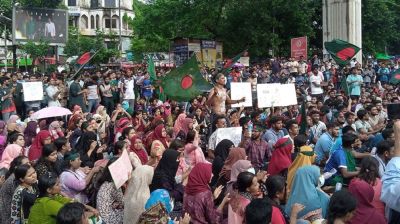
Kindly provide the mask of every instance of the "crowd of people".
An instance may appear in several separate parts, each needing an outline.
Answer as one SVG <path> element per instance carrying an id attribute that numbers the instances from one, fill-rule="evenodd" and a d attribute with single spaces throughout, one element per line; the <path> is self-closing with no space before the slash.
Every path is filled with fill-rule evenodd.
<path id="1" fill-rule="evenodd" d="M 394 63 L 369 61 L 363 66 L 354 59 L 345 68 L 340 68 L 331 60 L 324 61 L 315 56 L 310 59 L 276 58 L 247 67 L 238 65 L 225 75 L 216 69 L 201 68 L 202 75 L 215 86 L 209 91 L 187 102 L 177 102 L 161 96 L 157 83 L 152 81 L 145 67 L 139 67 L 132 70 L 109 70 L 87 71 L 69 81 L 69 74 L 64 72 L 47 75 L 14 73 L 1 73 L 0 78 L 1 118 L 0 125 L 0 224 L 43 224 L 48 223 L 71 224 L 103 223 L 108 224 L 148 224 L 152 223 L 209 224 L 225 223 L 234 224 L 251 224 L 270 223 L 274 224 L 317 223 L 339 224 L 343 223 L 360 224 L 400 223 L 400 121 L 390 120 L 387 111 L 388 103 L 399 103 L 399 88 L 389 83 L 391 73 L 399 67 Z M 258 108 L 255 93 L 253 107 L 233 108 L 229 105 L 244 102 L 244 98 L 237 100 L 231 99 L 229 87 L 232 82 L 250 82 L 255 92 L 257 83 L 294 83 L 299 104 L 286 107 Z M 126 151 L 133 169 L 127 182 L 117 189 L 109 167 Z M 22 82 L 43 82 L 44 98 L 38 101 L 25 101 Z M 69 108 L 72 112 L 70 116 L 35 119 L 35 111 L 52 106 Z M 229 127 L 242 127 L 241 142 L 235 145 L 236 139 L 219 139 L 217 130 Z M 157 68 L 157 78 L 168 75 L 169 69 Z"/>

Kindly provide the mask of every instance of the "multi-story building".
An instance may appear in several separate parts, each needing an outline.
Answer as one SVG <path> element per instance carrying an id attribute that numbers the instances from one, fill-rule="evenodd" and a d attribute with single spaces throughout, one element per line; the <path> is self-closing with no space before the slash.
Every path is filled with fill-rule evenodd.
<path id="1" fill-rule="evenodd" d="M 124 52 L 130 48 L 130 37 L 133 31 L 128 22 L 127 18 L 134 18 L 133 5 L 133 0 L 64 0 L 69 12 L 69 25 L 72 26 L 77 27 L 82 35 L 95 36 L 97 28 L 105 33 L 114 32 L 117 36 L 121 35 L 121 51 Z"/>

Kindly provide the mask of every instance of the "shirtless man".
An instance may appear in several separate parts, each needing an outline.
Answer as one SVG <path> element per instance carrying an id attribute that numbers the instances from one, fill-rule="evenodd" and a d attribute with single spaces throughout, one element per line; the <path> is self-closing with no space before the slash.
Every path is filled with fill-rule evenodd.
<path id="1" fill-rule="evenodd" d="M 225 78 L 224 74 L 220 73 L 216 75 L 215 80 L 216 81 L 215 86 L 210 92 L 207 100 L 207 104 L 211 106 L 212 112 L 213 114 L 217 115 L 221 115 L 225 116 L 226 114 L 226 104 L 234 104 L 242 102 L 245 102 L 245 97 L 244 97 L 239 100 L 231 100 L 228 94 L 227 95 L 227 91 L 224 87 L 225 83 Z"/>

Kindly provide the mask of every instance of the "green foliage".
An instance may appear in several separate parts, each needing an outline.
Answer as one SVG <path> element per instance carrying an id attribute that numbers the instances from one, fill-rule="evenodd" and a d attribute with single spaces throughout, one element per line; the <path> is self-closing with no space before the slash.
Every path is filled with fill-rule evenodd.
<path id="1" fill-rule="evenodd" d="M 38 42 L 28 41 L 26 44 L 22 45 L 22 50 L 26 53 L 31 56 L 31 57 L 34 62 L 36 58 L 38 58 L 46 56 L 47 53 L 49 48 L 49 45 L 47 41 L 43 41 L 41 40 Z"/>
<path id="2" fill-rule="evenodd" d="M 81 56 L 83 53 L 91 51 L 96 51 L 100 50 L 96 56 L 93 59 L 91 63 L 95 64 L 106 63 L 108 62 L 109 58 L 119 56 L 118 43 L 119 45 L 118 36 L 114 33 L 110 33 L 106 34 L 102 31 L 96 29 L 96 36 L 92 37 L 84 36 L 79 33 L 78 29 L 74 27 L 69 27 L 69 38 L 64 49 L 64 53 L 69 57 L 74 56 Z M 105 46 L 105 42 L 107 39 L 107 46 Z"/>
<path id="3" fill-rule="evenodd" d="M 31 7 L 48 8 L 56 8 L 64 1 L 60 0 L 18 0 L 18 1 L 22 6 Z"/>

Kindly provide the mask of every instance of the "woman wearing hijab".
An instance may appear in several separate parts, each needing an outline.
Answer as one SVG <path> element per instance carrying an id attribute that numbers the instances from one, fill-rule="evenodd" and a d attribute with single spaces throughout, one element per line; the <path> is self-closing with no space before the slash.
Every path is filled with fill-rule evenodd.
<path id="1" fill-rule="evenodd" d="M 105 148 L 101 147 L 98 147 L 97 136 L 94 132 L 90 131 L 84 133 L 83 134 L 78 143 L 77 148 L 80 155 L 81 160 L 84 167 L 87 166 L 91 168 L 93 167 L 96 161 L 103 158 L 102 155 L 102 150 Z M 102 145 L 105 146 L 107 145 Z"/>
<path id="2" fill-rule="evenodd" d="M 0 163 L 0 168 L 5 168 L 9 169 L 11 164 L 13 160 L 19 156 L 22 156 L 24 152 L 23 148 L 25 144 L 24 137 L 22 134 L 17 133 L 10 136 L 9 139 L 10 145 L 9 143 L 2 153 L 2 157 Z"/>
<path id="3" fill-rule="evenodd" d="M 372 186 L 363 180 L 359 179 L 353 179 L 350 184 L 348 189 L 351 194 L 355 197 L 357 201 L 357 205 L 355 213 L 351 220 L 347 223 L 352 224 L 357 224 L 361 223 L 365 224 L 369 224 L 386 223 L 385 217 L 380 213 L 380 211 L 375 208 L 372 203 L 374 196 L 374 190 Z"/>
<path id="4" fill-rule="evenodd" d="M 268 173 L 271 175 L 277 175 L 279 174 L 283 176 L 287 176 L 287 170 L 291 164 L 292 163 L 291 158 L 291 154 L 293 150 L 293 145 L 292 141 L 288 138 L 282 138 L 278 140 L 274 146 L 274 150 L 272 154 L 271 159 L 268 165 Z"/>
<path id="5" fill-rule="evenodd" d="M 228 193 L 232 193 L 233 191 L 233 186 L 236 182 L 237 181 L 237 177 L 241 172 L 248 171 L 255 174 L 255 171 L 250 161 L 248 160 L 239 160 L 233 164 L 231 171 L 230 180 L 227 184 L 226 191 Z"/>
<path id="6" fill-rule="evenodd" d="M 136 135 L 134 135 L 130 140 L 131 144 L 130 145 L 130 151 L 136 154 L 140 160 L 142 165 L 143 165 L 147 164 L 148 160 L 148 156 L 143 144 L 142 139 L 141 139 Z"/>
<path id="7" fill-rule="evenodd" d="M 215 151 L 215 157 L 212 164 L 212 171 L 213 175 L 210 186 L 215 186 L 217 182 L 218 178 L 226 159 L 228 156 L 231 149 L 234 145 L 235 144 L 231 141 L 227 139 L 223 139 L 222 141 L 217 144 Z"/>
<path id="8" fill-rule="evenodd" d="M 5 136 L 6 138 L 7 134 L 7 131 L 6 122 L 2 120 L 0 120 L 0 136 Z"/>
<path id="9" fill-rule="evenodd" d="M 218 195 L 213 195 L 209 186 L 212 174 L 211 164 L 205 163 L 198 163 L 192 170 L 189 175 L 188 182 L 185 188 L 185 193 L 183 205 L 183 210 L 191 216 L 191 223 L 196 224 L 214 224 L 221 223 L 223 218 L 222 210 L 225 205 L 229 200 L 229 195 L 225 196 L 221 204 L 216 208 L 214 204 L 214 198 L 218 197 Z"/>
<path id="10" fill-rule="evenodd" d="M 23 123 L 18 115 L 11 115 L 9 119 L 8 121 L 7 119 L 7 130 L 8 136 L 10 136 L 15 133 L 23 133 L 25 128 L 25 123 Z"/>
<path id="11" fill-rule="evenodd" d="M 51 136 L 52 141 L 53 141 L 58 138 L 60 137 L 64 137 L 64 134 L 61 128 L 60 122 L 58 121 L 52 121 L 54 122 L 50 123 L 49 127 L 49 131 Z"/>
<path id="12" fill-rule="evenodd" d="M 129 118 L 124 117 L 124 118 L 119 119 L 115 127 L 115 137 L 114 142 L 118 141 L 119 137 L 121 136 L 124 129 L 128 127 L 131 127 L 132 125 L 132 124 Z"/>
<path id="13" fill-rule="evenodd" d="M 133 172 L 132 177 L 129 181 L 124 197 L 124 215 L 123 224 L 136 224 L 140 216 L 145 210 L 145 205 L 147 201 L 150 197 L 150 191 L 149 186 L 153 178 L 154 172 L 154 168 L 146 165 L 144 165 L 136 168 Z"/>
<path id="14" fill-rule="evenodd" d="M 168 139 L 166 130 L 164 124 L 161 124 L 157 125 L 152 134 L 151 133 L 148 137 L 147 143 L 151 144 L 149 145 L 150 147 L 153 143 L 153 141 L 157 140 L 161 142 L 164 146 L 166 148 L 170 147 L 169 146 L 169 141 Z"/>
<path id="15" fill-rule="evenodd" d="M 319 167 L 315 166 L 303 166 L 297 170 L 294 179 L 291 191 L 285 210 L 286 214 L 291 214 L 292 206 L 296 203 L 304 205 L 304 209 L 297 214 L 297 219 L 303 219 L 312 222 L 316 220 L 326 218 L 327 214 L 327 210 L 329 202 L 329 196 L 322 191 L 318 188 L 318 184 L 320 175 L 320 171 Z"/>
<path id="16" fill-rule="evenodd" d="M 37 135 L 32 144 L 29 150 L 28 157 L 30 161 L 35 161 L 39 159 L 42 155 L 42 149 L 45 144 L 50 144 L 51 142 L 51 136 L 49 131 L 47 130 L 41 130 Z"/>
<path id="17" fill-rule="evenodd" d="M 168 127 L 172 127 L 174 124 L 172 115 L 171 110 L 172 112 L 171 105 L 170 106 L 169 102 L 164 102 L 164 104 L 162 106 L 164 110 L 164 115 L 163 117 L 165 122 Z"/>
<path id="18" fill-rule="evenodd" d="M 173 210 L 172 209 L 170 202 L 171 199 L 169 194 L 167 190 L 163 189 L 159 189 L 154 191 L 150 194 L 150 198 L 147 201 L 145 205 L 145 212 L 142 213 L 139 218 L 138 224 L 150 224 L 148 223 L 157 224 L 174 224 L 173 220 L 169 217 L 169 213 Z"/>
<path id="19" fill-rule="evenodd" d="M 108 115 L 105 107 L 101 105 L 100 104 L 96 110 L 96 114 L 100 116 L 100 119 L 96 120 L 96 121 L 100 120 L 101 121 L 98 125 L 98 129 L 100 133 L 101 132 L 106 133 L 106 129 L 109 125 L 110 121 L 110 116 Z"/>
<path id="20" fill-rule="evenodd" d="M 70 118 L 68 122 L 68 130 L 73 131 L 77 128 L 77 121 L 82 119 L 82 116 L 83 114 L 80 106 L 76 105 L 75 104 L 73 114 Z"/>
<path id="21" fill-rule="evenodd" d="M 198 145 L 199 139 L 198 133 L 194 130 L 190 130 L 187 134 L 186 143 L 184 150 L 184 158 L 187 165 L 193 167 L 197 164 L 200 163 L 208 163 L 208 162 L 205 158 L 204 154 L 202 150 Z"/>
<path id="22" fill-rule="evenodd" d="M 175 121 L 173 129 L 174 131 L 174 136 L 178 136 L 177 135 L 180 131 L 182 129 L 182 125 L 184 120 L 187 116 L 186 113 L 183 113 L 179 114 Z"/>
<path id="23" fill-rule="evenodd" d="M 163 154 L 161 159 L 156 169 L 155 168 L 154 176 L 152 182 L 150 186 L 150 191 L 154 191 L 158 189 L 164 189 L 168 190 L 170 196 L 177 202 L 182 202 L 183 198 L 183 187 L 181 184 L 177 184 L 175 179 L 177 171 L 179 164 L 179 157 L 181 153 L 175 150 L 167 149 Z"/>
<path id="24" fill-rule="evenodd" d="M 233 164 L 237 162 L 239 160 L 244 160 L 247 158 L 246 154 L 245 149 L 241 148 L 232 148 L 229 153 L 229 154 L 219 175 L 218 184 L 216 185 L 221 185 L 225 186 L 230 180 L 231 172 Z"/>
<path id="25" fill-rule="evenodd" d="M 164 146 L 160 141 L 156 140 L 151 144 L 150 156 L 149 161 L 148 159 L 147 165 L 151 166 L 155 168 L 157 167 L 165 151 L 166 150 Z"/>
<path id="26" fill-rule="evenodd" d="M 30 147 L 33 141 L 37 134 L 37 131 L 38 125 L 36 121 L 29 121 L 25 130 L 24 131 L 25 145 L 26 147 Z"/>
<path id="27" fill-rule="evenodd" d="M 295 159 L 288 169 L 287 181 L 287 185 L 289 189 L 291 189 L 292 183 L 296 172 L 300 167 L 313 165 L 316 157 L 316 156 L 311 146 L 306 145 L 307 139 L 305 135 L 298 135 L 300 136 L 296 136 L 294 140 L 296 148 L 299 148 L 298 153 Z"/>

